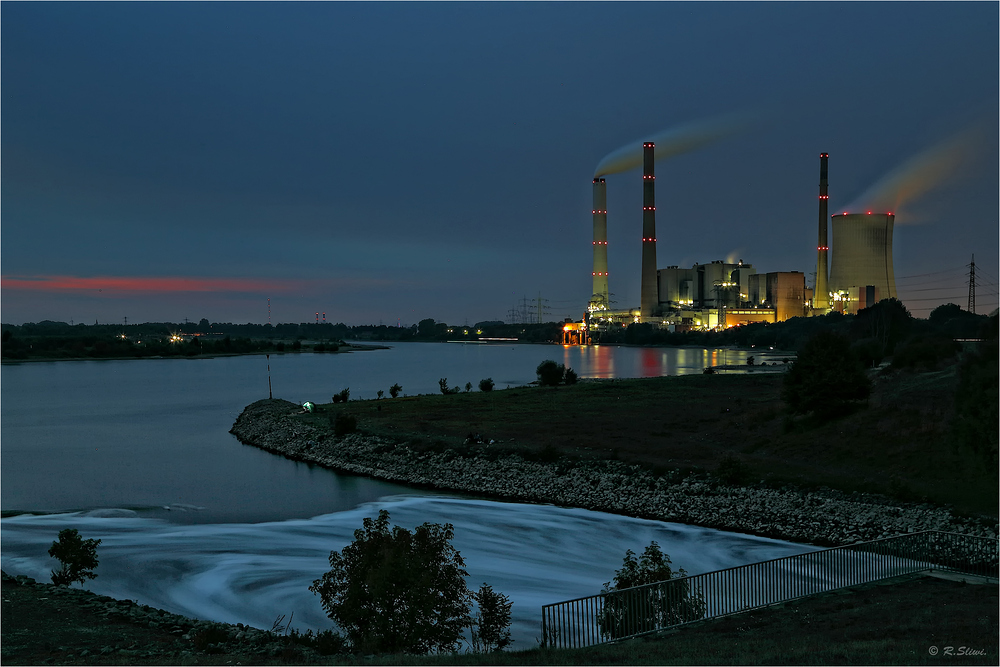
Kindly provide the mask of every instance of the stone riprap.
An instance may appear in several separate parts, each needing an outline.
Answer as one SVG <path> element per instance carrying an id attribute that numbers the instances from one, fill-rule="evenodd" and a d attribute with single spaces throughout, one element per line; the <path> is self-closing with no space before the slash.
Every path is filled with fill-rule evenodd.
<path id="1" fill-rule="evenodd" d="M 655 475 L 643 467 L 613 460 L 546 463 L 526 460 L 517 454 L 461 456 L 455 452 L 418 452 L 392 440 L 356 433 L 337 438 L 294 417 L 302 411 L 297 404 L 278 399 L 264 399 L 247 406 L 230 430 L 240 441 L 292 459 L 314 463 L 333 470 L 372 477 L 397 483 L 454 491 L 512 501 L 547 503 L 715 528 L 820 545 L 841 545 L 929 529 L 996 537 L 998 528 L 996 520 L 958 517 L 948 509 L 927 504 L 900 504 L 884 496 L 828 490 L 811 491 L 723 485 L 705 476 Z"/>

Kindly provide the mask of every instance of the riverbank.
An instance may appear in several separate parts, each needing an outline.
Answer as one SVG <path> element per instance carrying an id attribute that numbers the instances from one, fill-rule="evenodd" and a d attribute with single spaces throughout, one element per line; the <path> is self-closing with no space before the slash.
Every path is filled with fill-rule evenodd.
<path id="1" fill-rule="evenodd" d="M 997 586 L 975 585 L 916 575 L 834 592 L 679 628 L 666 634 L 581 649 L 552 649 L 532 648 L 486 654 L 359 656 L 332 653 L 332 645 L 303 644 L 279 628 L 275 632 L 236 625 L 195 620 L 129 601 L 96 595 L 86 590 L 36 582 L 26 578 L 2 575 L 3 618 L 0 654 L 4 665 L 402 665 L 408 665 L 687 664 L 956 664 L 997 665 Z M 885 621 L 893 618 L 893 632 L 885 636 Z"/>
<path id="2" fill-rule="evenodd" d="M 521 502 L 548 503 L 708 527 L 820 545 L 840 545 L 915 531 L 933 529 L 993 537 L 998 533 L 995 517 L 965 516 L 938 504 L 900 502 L 883 495 L 822 488 L 804 490 L 787 485 L 774 486 L 724 482 L 722 475 L 594 456 L 593 448 L 584 456 L 570 456 L 556 448 L 477 440 L 473 432 L 462 447 L 443 441 L 410 440 L 362 432 L 336 437 L 330 425 L 336 413 L 331 406 L 320 406 L 320 413 L 303 414 L 299 406 L 282 399 L 258 401 L 246 407 L 230 431 L 243 443 L 294 459 L 336 470 L 406 484 Z M 432 400 L 477 400 L 501 412 L 499 420 L 510 419 L 504 408 L 505 395 L 536 406 L 544 404 L 549 394 L 545 388 L 522 388 L 517 390 L 438 397 L 417 397 L 392 401 L 362 401 L 346 407 L 367 412 L 369 421 L 377 422 L 386 411 L 421 404 L 432 414 Z M 705 380 L 665 377 L 691 390 Z M 474 409 L 467 403 L 462 408 L 468 424 Z M 738 479 L 742 463 L 728 464 Z M 603 386 L 619 388 L 629 381 L 613 381 Z M 558 390 L 572 402 L 572 387 Z M 739 382 L 764 382 L 767 378 L 748 378 Z M 542 422 L 537 416 L 528 425 Z"/>

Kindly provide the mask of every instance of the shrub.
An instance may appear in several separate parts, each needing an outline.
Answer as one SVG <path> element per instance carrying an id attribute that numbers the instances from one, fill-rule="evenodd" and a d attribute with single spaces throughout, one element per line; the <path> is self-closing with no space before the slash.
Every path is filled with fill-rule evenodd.
<path id="1" fill-rule="evenodd" d="M 479 390 L 484 392 L 488 392 L 493 390 L 495 385 L 491 377 L 479 380 Z"/>
<path id="2" fill-rule="evenodd" d="M 717 477 L 723 484 L 730 485 L 740 485 L 744 483 L 749 476 L 749 469 L 743 461 L 728 451 L 720 462 L 716 472 Z"/>
<path id="3" fill-rule="evenodd" d="M 64 529 L 59 532 L 57 541 L 53 542 L 48 551 L 50 556 L 57 559 L 61 564 L 60 568 L 51 572 L 51 578 L 54 585 L 69 585 L 77 581 L 84 583 L 86 579 L 94 579 L 97 575 L 92 571 L 98 566 L 97 547 L 100 543 L 101 539 L 82 539 L 76 529 Z"/>
<path id="4" fill-rule="evenodd" d="M 562 382 L 565 371 L 564 365 L 558 364 L 554 361 L 550 360 L 545 360 L 539 364 L 536 370 L 538 381 L 541 386 L 556 386 Z"/>
<path id="5" fill-rule="evenodd" d="M 333 395 L 332 400 L 333 403 L 343 402 L 347 402 L 349 398 L 350 390 L 349 388 L 346 388 L 341 391 Z"/>
<path id="6" fill-rule="evenodd" d="M 576 372 L 571 368 L 566 368 L 564 378 L 565 384 L 570 385 L 576 384 L 578 380 L 578 376 Z"/>
<path id="7" fill-rule="evenodd" d="M 441 393 L 446 395 L 451 394 L 456 394 L 460 392 L 460 387 L 449 388 L 447 382 L 447 378 L 439 378 L 439 386 Z"/>
<path id="8" fill-rule="evenodd" d="M 994 476 L 998 463 L 998 413 L 1000 377 L 1000 357 L 995 339 L 984 343 L 980 351 L 969 355 L 959 368 L 958 383 L 955 395 L 955 411 L 952 424 L 953 434 L 957 442 L 975 452 L 985 466 L 987 471 L 993 471 Z"/>
<path id="9" fill-rule="evenodd" d="M 334 432 L 335 436 L 340 437 L 357 431 L 357 421 L 355 416 L 341 413 L 336 415 L 334 419 Z"/>
<path id="10" fill-rule="evenodd" d="M 320 596 L 322 605 L 329 617 L 344 631 L 354 651 L 365 653 L 404 653 L 419 654 L 457 650 L 465 627 L 469 627 L 471 595 L 465 583 L 466 572 L 464 561 L 452 545 L 453 529 L 451 524 L 424 523 L 412 532 L 398 526 L 389 529 L 389 512 L 381 510 L 377 518 L 365 518 L 362 529 L 354 531 L 355 540 L 340 552 L 332 551 L 329 558 L 331 569 L 313 583 L 309 590 Z"/>
<path id="11" fill-rule="evenodd" d="M 792 414 L 804 414 L 811 411 L 821 418 L 828 418 L 848 412 L 854 402 L 868 399 L 871 383 L 860 363 L 854 355 L 846 337 L 829 331 L 821 331 L 804 345 L 784 379 L 782 398 Z"/>
<path id="12" fill-rule="evenodd" d="M 394 383 L 389 389 L 389 391 L 391 398 L 397 398 L 402 388 L 398 383 Z"/>
<path id="13" fill-rule="evenodd" d="M 510 633 L 511 615 L 512 604 L 507 596 L 493 591 L 492 587 L 484 583 L 480 589 L 472 596 L 477 604 L 477 612 L 471 624 L 471 640 L 473 652 L 480 653 L 500 651 L 511 643 Z"/>
<path id="14" fill-rule="evenodd" d="M 382 390 L 378 390 L 377 393 L 377 400 L 379 400 L 383 398 L 384 396 L 384 391 Z"/>
<path id="15" fill-rule="evenodd" d="M 471 382 L 467 382 L 465 386 L 465 390 L 466 392 L 470 392 L 472 388 L 472 384 Z"/>
<path id="16" fill-rule="evenodd" d="M 706 604 L 701 595 L 690 592 L 688 580 L 660 586 L 654 586 L 616 593 L 622 590 L 654 583 L 668 581 L 675 577 L 687 577 L 686 570 L 678 569 L 675 573 L 671 568 L 669 555 L 663 554 L 655 540 L 644 551 L 639 560 L 631 550 L 626 551 L 622 568 L 616 571 L 613 583 L 607 581 L 602 592 L 606 597 L 603 609 L 598 621 L 601 630 L 614 639 L 700 619 L 705 615 Z"/>

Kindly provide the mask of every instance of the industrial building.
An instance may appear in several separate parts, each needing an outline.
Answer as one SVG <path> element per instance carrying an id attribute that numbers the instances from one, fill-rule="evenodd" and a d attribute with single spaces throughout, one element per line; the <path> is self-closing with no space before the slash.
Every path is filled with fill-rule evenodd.
<path id="1" fill-rule="evenodd" d="M 892 237 L 894 218 L 893 213 L 845 213 L 828 217 L 828 153 L 820 153 L 819 210 L 815 291 L 806 286 L 804 273 L 796 271 L 758 273 L 753 264 L 718 260 L 685 268 L 674 266 L 656 269 L 654 143 L 642 143 L 643 189 L 640 304 L 638 309 L 611 310 L 607 256 L 607 199 L 605 178 L 593 178 L 593 290 L 585 321 L 598 328 L 646 322 L 676 330 L 721 328 L 755 322 L 777 322 L 796 317 L 824 314 L 833 310 L 852 314 L 881 300 L 896 296 L 892 259 Z"/>

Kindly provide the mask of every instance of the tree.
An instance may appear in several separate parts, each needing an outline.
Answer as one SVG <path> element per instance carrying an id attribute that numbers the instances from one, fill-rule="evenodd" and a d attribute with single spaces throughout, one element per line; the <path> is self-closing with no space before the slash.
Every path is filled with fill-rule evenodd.
<path id="1" fill-rule="evenodd" d="M 484 392 L 488 392 L 493 390 L 495 385 L 491 377 L 479 380 L 479 390 Z"/>
<path id="2" fill-rule="evenodd" d="M 58 533 L 58 540 L 53 542 L 48 551 L 50 556 L 59 560 L 61 564 L 60 568 L 51 572 L 52 583 L 58 585 L 70 585 L 78 580 L 81 584 L 87 579 L 94 579 L 97 575 L 92 571 L 98 566 L 97 547 L 100 543 L 101 539 L 82 539 L 77 529 L 64 529 Z"/>
<path id="3" fill-rule="evenodd" d="M 329 558 L 331 569 L 310 586 L 310 590 L 320 596 L 322 605 L 329 617 L 345 632 L 353 650 L 365 653 L 425 653 L 457 650 L 464 628 L 470 625 L 471 595 L 464 580 L 467 575 L 464 561 L 452 545 L 453 525 L 425 523 L 411 532 L 396 525 L 390 532 L 388 511 L 380 510 L 378 518 L 364 518 L 363 528 L 355 531 L 355 539 L 340 552 L 332 551 Z"/>
<path id="4" fill-rule="evenodd" d="M 671 579 L 687 577 L 687 572 L 683 568 L 672 570 L 669 556 L 663 553 L 657 543 L 653 540 L 638 559 L 630 549 L 626 551 L 622 568 L 616 571 L 613 582 L 604 583 L 604 604 L 598 622 L 602 632 L 615 639 L 663 628 L 699 619 L 704 616 L 706 605 L 702 595 L 691 592 L 688 579 L 667 584 Z M 649 586 L 657 583 L 663 583 L 659 586 Z"/>
<path id="5" fill-rule="evenodd" d="M 564 365 L 551 360 L 545 360 L 539 364 L 536 370 L 538 381 L 541 386 L 556 386 L 562 382 L 565 371 Z"/>
<path id="6" fill-rule="evenodd" d="M 456 394 L 460 392 L 460 387 L 449 388 L 448 385 L 447 378 L 439 378 L 439 386 L 441 393 L 446 395 L 451 394 Z"/>
<path id="7" fill-rule="evenodd" d="M 500 651 L 511 643 L 510 633 L 511 615 L 512 604 L 506 595 L 493 591 L 492 587 L 484 583 L 477 593 L 473 593 L 473 598 L 477 604 L 477 613 L 471 624 L 471 641 L 473 651 L 477 653 L 486 652 Z"/>
<path id="8" fill-rule="evenodd" d="M 398 383 L 394 383 L 389 389 L 390 394 L 391 398 L 397 398 L 402 388 Z"/>
<path id="9" fill-rule="evenodd" d="M 1000 356 L 995 338 L 982 344 L 979 352 L 968 355 L 959 369 L 959 380 L 955 395 L 955 411 L 952 427 L 956 441 L 977 454 L 988 471 L 993 471 L 994 478 L 999 459 L 998 444 L 998 413 L 1000 377 Z"/>
<path id="10" fill-rule="evenodd" d="M 849 411 L 855 402 L 865 400 L 869 397 L 871 383 L 859 361 L 855 356 L 846 337 L 829 331 L 822 331 L 810 339 L 799 352 L 795 361 L 785 377 L 781 396 L 792 414 L 804 414 L 811 411 L 821 418 L 829 418 Z"/>

